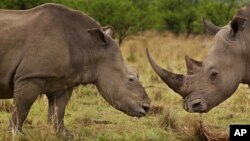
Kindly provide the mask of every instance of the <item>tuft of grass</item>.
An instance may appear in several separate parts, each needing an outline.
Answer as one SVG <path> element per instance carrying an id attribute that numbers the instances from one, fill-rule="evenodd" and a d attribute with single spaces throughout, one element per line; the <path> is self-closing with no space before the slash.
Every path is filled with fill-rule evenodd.
<path id="1" fill-rule="evenodd" d="M 177 117 L 175 117 L 175 115 L 171 110 L 167 109 L 164 111 L 164 113 L 160 119 L 159 120 L 159 126 L 166 130 L 172 129 L 173 130 L 177 130 L 178 128 Z"/>
<path id="2" fill-rule="evenodd" d="M 196 140 L 199 141 L 225 141 L 229 140 L 228 134 L 227 134 L 224 132 L 214 132 L 213 129 L 212 129 L 208 126 L 202 123 L 204 122 L 200 121 L 196 121 L 194 125 L 194 131 L 193 135 Z"/>
<path id="3" fill-rule="evenodd" d="M 156 116 L 162 114 L 163 110 L 164 112 L 164 107 L 160 105 L 151 105 L 150 110 L 148 114 L 151 115 Z"/>
<path id="4" fill-rule="evenodd" d="M 11 112 L 12 108 L 12 104 L 11 100 L 1 100 L 0 103 L 0 111 L 3 112 Z"/>
<path id="5" fill-rule="evenodd" d="M 225 141 L 229 140 L 229 136 L 228 132 L 221 127 L 217 125 L 212 125 L 206 122 L 207 121 L 203 119 L 203 115 L 196 114 L 200 116 L 189 115 L 185 116 L 179 124 L 178 132 L 181 134 L 185 134 L 186 136 L 185 140 L 200 141 Z"/>
<path id="6" fill-rule="evenodd" d="M 159 101 L 162 100 L 162 94 L 160 90 L 157 90 L 155 93 L 154 99 L 155 101 Z"/>

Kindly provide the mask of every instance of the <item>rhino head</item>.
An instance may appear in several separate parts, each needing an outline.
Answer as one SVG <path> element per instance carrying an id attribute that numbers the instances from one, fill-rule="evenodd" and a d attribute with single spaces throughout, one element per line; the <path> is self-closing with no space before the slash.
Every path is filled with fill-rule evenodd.
<path id="1" fill-rule="evenodd" d="M 96 79 L 94 83 L 97 87 L 98 90 L 105 100 L 115 108 L 125 113 L 130 116 L 134 116 L 138 117 L 145 116 L 149 109 L 150 101 L 144 88 L 141 84 L 139 80 L 138 75 L 133 71 L 127 67 L 123 59 L 118 43 L 112 39 L 114 33 L 113 29 L 109 27 L 106 27 L 102 30 L 98 28 L 88 30 L 89 33 L 96 46 L 99 46 L 98 52 L 98 58 L 96 62 L 95 60 L 96 71 L 94 75 Z"/>
<path id="2" fill-rule="evenodd" d="M 245 18 L 239 17 L 236 16 L 229 24 L 221 28 L 221 27 L 216 26 L 210 22 L 203 20 L 204 25 L 205 29 L 211 33 L 215 34 L 213 41 L 212 47 L 205 58 L 201 61 L 197 61 L 187 56 L 185 58 L 187 70 L 187 75 L 173 73 L 162 68 L 154 62 L 147 49 L 147 56 L 149 61 L 151 65 L 154 70 L 167 85 L 174 91 L 180 95 L 183 99 L 183 106 L 186 111 L 191 112 L 198 112 L 200 113 L 207 112 L 231 96 L 235 91 L 240 83 L 244 83 L 244 80 L 246 76 L 246 51 L 243 50 L 246 49 L 246 42 L 244 39 L 244 35 L 246 35 L 244 28 Z"/>

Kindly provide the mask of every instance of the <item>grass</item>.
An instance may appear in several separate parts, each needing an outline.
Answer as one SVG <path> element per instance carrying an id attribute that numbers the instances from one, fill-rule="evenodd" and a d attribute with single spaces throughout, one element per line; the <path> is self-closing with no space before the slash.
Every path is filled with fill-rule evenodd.
<path id="1" fill-rule="evenodd" d="M 175 72 L 182 73 L 186 73 L 184 56 L 188 55 L 198 60 L 204 57 L 211 45 L 212 41 L 212 37 L 208 36 L 194 36 L 187 39 L 183 36 L 176 37 L 169 33 L 145 32 L 144 33 L 129 37 L 124 42 L 121 47 L 124 57 L 128 64 L 136 69 L 140 76 L 141 81 L 145 87 L 152 102 L 152 107 L 150 112 L 146 117 L 140 118 L 136 118 L 130 117 L 116 110 L 109 105 L 105 101 L 98 93 L 95 87 L 90 85 L 86 86 L 80 86 L 74 90 L 74 93 L 66 109 L 65 120 L 66 127 L 72 132 L 76 141 L 193 141 L 208 140 L 213 141 L 228 140 L 229 124 L 249 124 L 250 107 L 250 91 L 246 85 L 240 85 L 240 87 L 233 96 L 206 114 L 191 114 L 183 111 L 181 97 L 176 94 L 165 85 L 155 74 L 147 61 L 144 48 L 148 48 L 153 58 L 163 67 Z M 17 134 L 14 138 L 8 131 L 8 126 L 11 115 L 10 106 L 11 108 L 11 100 L 0 100 L 0 140 L 9 141 L 9 140 L 32 141 L 41 141 L 64 140 L 56 136 L 52 128 L 47 123 L 47 101 L 46 97 L 40 97 L 34 104 L 24 125 L 23 129 L 26 135 Z"/>

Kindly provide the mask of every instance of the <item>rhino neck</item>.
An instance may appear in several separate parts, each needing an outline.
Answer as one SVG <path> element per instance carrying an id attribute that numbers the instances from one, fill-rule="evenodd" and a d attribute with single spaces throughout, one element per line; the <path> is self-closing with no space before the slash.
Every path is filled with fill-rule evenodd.
<path id="1" fill-rule="evenodd" d="M 243 80 L 243 82 L 241 83 L 248 84 L 250 85 L 250 43 L 249 45 L 249 51 L 247 56 L 245 60 L 246 60 L 245 63 L 245 74 Z"/>
<path id="2" fill-rule="evenodd" d="M 96 51 L 92 49 L 90 50 L 85 50 L 79 55 L 74 63 L 72 63 L 74 69 L 74 73 L 76 74 L 80 84 L 91 84 L 95 83 L 97 76 L 97 68 L 99 63 L 100 58 L 98 50 Z"/>
<path id="3" fill-rule="evenodd" d="M 95 71 L 96 72 L 94 68 L 94 66 L 89 65 L 85 65 L 83 69 L 83 72 L 82 70 L 80 77 L 81 75 L 80 83 L 84 85 L 87 84 L 94 84 L 96 80 L 96 75 Z"/>
<path id="4" fill-rule="evenodd" d="M 250 30 L 246 30 L 248 31 L 243 32 L 245 31 L 241 32 L 242 33 L 241 36 L 241 45 L 243 54 L 242 57 L 243 55 L 244 69 L 245 67 L 244 76 L 242 82 L 242 83 L 246 84 L 250 84 L 250 37 L 248 36 L 247 36 Z"/>

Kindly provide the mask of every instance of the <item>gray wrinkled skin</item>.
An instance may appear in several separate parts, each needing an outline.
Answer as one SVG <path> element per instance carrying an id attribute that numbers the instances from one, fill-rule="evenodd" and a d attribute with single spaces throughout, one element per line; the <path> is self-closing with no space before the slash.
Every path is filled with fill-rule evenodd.
<path id="1" fill-rule="evenodd" d="M 13 113 L 11 122 L 11 126 L 14 131 L 21 131 L 22 125 L 28 114 L 31 106 L 36 99 L 41 94 L 46 94 L 49 102 L 48 117 L 48 121 L 54 125 L 58 133 L 67 137 L 68 133 L 64 126 L 63 119 L 66 106 L 70 98 L 73 88 L 81 84 L 94 84 L 107 102 L 117 109 L 129 115 L 138 117 L 145 116 L 149 109 L 150 101 L 136 74 L 127 68 L 123 60 L 119 45 L 112 39 L 113 29 L 106 27 L 103 31 L 98 23 L 88 16 L 82 13 L 57 4 L 47 4 L 28 10 L 0 10 L 0 93 L 0 98 L 4 99 L 13 98 Z"/>
<path id="2" fill-rule="evenodd" d="M 181 95 L 183 99 L 183 105 L 185 110 L 189 112 L 198 112 L 200 113 L 207 112 L 231 96 L 236 90 L 240 83 L 250 84 L 250 37 L 250 7 L 244 7 L 238 11 L 234 17 L 229 23 L 229 24 L 221 28 L 214 25 L 208 21 L 204 20 L 204 25 L 207 31 L 215 35 L 212 46 L 209 52 L 205 58 L 200 62 L 186 56 L 187 75 L 177 74 L 172 73 L 165 70 L 157 65 L 148 53 L 148 58 L 150 63 L 155 71 L 167 85 L 177 93 Z"/>

